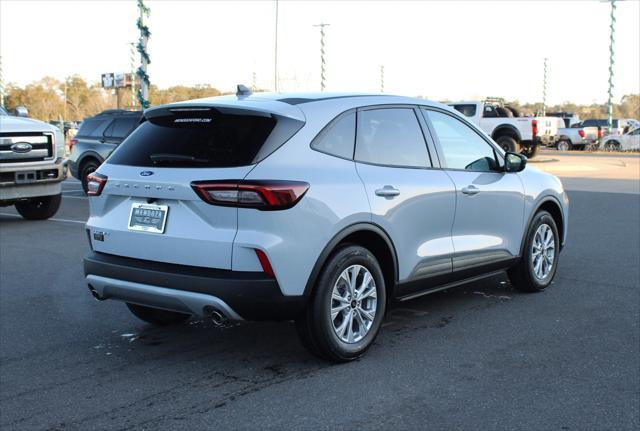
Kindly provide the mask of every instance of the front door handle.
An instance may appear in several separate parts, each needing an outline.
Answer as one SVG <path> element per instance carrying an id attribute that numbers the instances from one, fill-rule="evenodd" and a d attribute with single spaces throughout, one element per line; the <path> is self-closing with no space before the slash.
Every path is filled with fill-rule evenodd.
<path id="1" fill-rule="evenodd" d="M 479 189 L 473 185 L 469 185 L 461 190 L 463 194 L 470 195 L 474 195 L 480 192 L 480 189 Z"/>
<path id="2" fill-rule="evenodd" d="M 375 194 L 378 196 L 384 197 L 390 199 L 400 194 L 399 190 L 390 185 L 385 185 L 383 188 L 375 190 Z"/>

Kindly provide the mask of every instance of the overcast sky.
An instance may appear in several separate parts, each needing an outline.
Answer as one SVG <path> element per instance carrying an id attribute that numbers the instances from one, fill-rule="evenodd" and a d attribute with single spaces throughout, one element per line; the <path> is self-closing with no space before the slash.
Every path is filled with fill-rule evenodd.
<path id="1" fill-rule="evenodd" d="M 580 103 L 604 102 L 607 96 L 609 27 L 609 4 L 597 1 L 475 1 L 347 2 L 279 1 L 278 71 L 280 91 L 319 91 L 320 78 L 320 35 L 314 24 L 326 22 L 327 91 L 380 91 L 380 65 L 384 65 L 384 86 L 387 93 L 451 100 L 497 96 L 529 102 L 542 100 L 543 58 L 549 57 L 548 104 L 569 100 Z M 259 1 L 146 1 L 152 12 L 148 24 L 152 34 L 149 47 L 152 62 L 148 71 L 153 83 L 161 87 L 207 83 L 223 90 L 233 90 L 237 82 L 251 85 L 254 71 L 258 88 L 274 88 L 274 51 L 275 1 Z M 75 73 L 96 82 L 104 72 L 130 71 L 129 43 L 138 38 L 136 1 L 0 1 L 0 52 L 5 81 L 25 84 L 46 75 L 62 78 Z M 640 92 L 640 3 L 636 1 L 617 2 L 615 97 Z"/>

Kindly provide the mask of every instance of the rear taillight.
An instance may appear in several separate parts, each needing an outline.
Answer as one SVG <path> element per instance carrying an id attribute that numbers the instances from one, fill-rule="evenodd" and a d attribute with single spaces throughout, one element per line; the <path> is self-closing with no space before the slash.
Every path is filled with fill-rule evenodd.
<path id="1" fill-rule="evenodd" d="M 602 138 L 604 135 L 604 131 L 601 126 L 598 126 L 597 129 L 597 134 L 598 138 Z"/>
<path id="2" fill-rule="evenodd" d="M 87 176 L 87 195 L 92 196 L 99 196 L 102 192 L 107 182 L 108 178 L 107 176 L 97 173 L 93 172 Z"/>
<path id="3" fill-rule="evenodd" d="M 293 207 L 302 197 L 309 188 L 309 184 L 304 182 L 290 181 L 277 181 L 200 181 L 191 183 L 192 189 L 206 202 L 213 205 L 252 208 L 263 210 L 279 210 Z"/>
<path id="4" fill-rule="evenodd" d="M 535 137 L 538 133 L 538 122 L 535 118 L 531 123 L 532 131 L 532 133 Z"/>
<path id="5" fill-rule="evenodd" d="M 578 131 L 579 136 L 583 138 L 585 137 L 585 133 L 584 130 L 581 129 L 579 130 Z"/>
<path id="6" fill-rule="evenodd" d="M 260 263 L 263 270 L 266 274 L 272 277 L 275 277 L 274 271 L 268 258 L 264 251 L 257 249 L 255 249 L 255 251 Z"/>
<path id="7" fill-rule="evenodd" d="M 75 144 L 77 144 L 78 140 L 74 138 L 72 139 L 70 139 L 69 144 L 69 151 L 70 153 L 72 149 Z"/>

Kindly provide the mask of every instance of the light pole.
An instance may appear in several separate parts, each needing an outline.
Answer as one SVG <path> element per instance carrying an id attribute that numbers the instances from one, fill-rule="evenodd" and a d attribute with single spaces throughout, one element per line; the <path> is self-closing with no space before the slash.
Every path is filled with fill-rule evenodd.
<path id="1" fill-rule="evenodd" d="M 275 32 L 274 55 L 274 91 L 278 93 L 278 20 L 279 4 L 278 0 L 275 0 Z"/>
<path id="2" fill-rule="evenodd" d="M 320 84 L 321 92 L 323 92 L 325 88 L 325 82 L 326 78 L 325 73 L 325 32 L 324 28 L 330 24 L 325 23 L 321 23 L 313 26 L 320 27 L 320 33 L 321 37 L 320 42 L 321 66 L 321 82 Z"/>
<path id="3" fill-rule="evenodd" d="M 609 69 L 608 92 L 608 127 L 611 132 L 613 125 L 613 91 L 614 85 L 613 81 L 614 77 L 614 46 L 615 38 L 614 40 L 615 28 L 615 21 L 616 0 L 611 0 L 610 23 L 610 40 L 609 51 L 610 55 L 609 60 Z"/>
<path id="4" fill-rule="evenodd" d="M 150 9 L 144 5 L 143 0 L 138 0 L 137 4 L 139 9 L 139 17 L 137 21 L 137 26 L 140 32 L 140 38 L 136 48 L 140 54 L 141 61 L 141 65 L 137 70 L 137 74 L 141 82 L 140 89 L 138 93 L 138 99 L 142 109 L 148 108 L 150 104 L 149 99 L 149 91 L 150 81 L 147 72 L 147 66 L 150 62 L 150 58 L 147 49 L 148 39 L 151 34 L 148 27 L 144 22 L 145 17 L 149 17 Z"/>
<path id="5" fill-rule="evenodd" d="M 0 107 L 4 107 L 5 92 L 5 88 L 3 75 L 2 66 L 2 58 L 0 55 Z"/>
<path id="6" fill-rule="evenodd" d="M 384 65 L 381 65 L 380 68 L 380 92 L 383 93 L 384 93 Z"/>
<path id="7" fill-rule="evenodd" d="M 130 42 L 130 65 L 131 69 L 130 70 L 131 92 L 130 102 L 132 108 L 136 106 L 136 77 L 135 66 L 136 62 L 135 49 L 135 42 Z"/>
<path id="8" fill-rule="evenodd" d="M 547 66 L 548 58 L 544 57 L 544 67 L 543 88 L 543 98 L 542 115 L 545 116 L 546 114 L 546 106 L 547 86 Z"/>

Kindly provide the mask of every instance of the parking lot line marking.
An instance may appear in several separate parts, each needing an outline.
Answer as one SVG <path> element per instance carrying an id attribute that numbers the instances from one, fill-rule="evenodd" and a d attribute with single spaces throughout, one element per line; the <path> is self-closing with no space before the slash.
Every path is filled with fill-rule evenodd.
<path id="1" fill-rule="evenodd" d="M 88 200 L 88 197 L 84 196 L 77 196 L 63 195 L 63 198 L 80 199 L 84 200 Z"/>
<path id="2" fill-rule="evenodd" d="M 86 221 L 71 220 L 67 219 L 50 218 L 46 220 L 43 221 L 48 221 L 65 222 L 69 223 L 86 224 Z M 17 218 L 22 218 L 20 215 L 7 213 L 0 213 L 1 216 L 5 216 Z"/>

